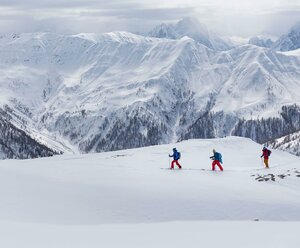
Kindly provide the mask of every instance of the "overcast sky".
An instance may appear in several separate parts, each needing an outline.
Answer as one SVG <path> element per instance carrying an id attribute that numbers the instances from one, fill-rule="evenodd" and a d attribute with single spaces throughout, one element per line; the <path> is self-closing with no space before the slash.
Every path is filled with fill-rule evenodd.
<path id="1" fill-rule="evenodd" d="M 31 32 L 42 31 L 75 33 L 88 32 L 106 32 L 118 30 L 123 30 L 135 32 L 143 32 L 147 31 L 157 24 L 164 23 L 174 22 L 184 17 L 191 16 L 196 17 L 203 23 L 220 35 L 229 36 L 237 36 L 248 37 L 263 33 L 271 34 L 277 36 L 287 32 L 290 27 L 300 21 L 300 0 L 188 0 L 0 0 L 0 33 L 25 32 Z"/>

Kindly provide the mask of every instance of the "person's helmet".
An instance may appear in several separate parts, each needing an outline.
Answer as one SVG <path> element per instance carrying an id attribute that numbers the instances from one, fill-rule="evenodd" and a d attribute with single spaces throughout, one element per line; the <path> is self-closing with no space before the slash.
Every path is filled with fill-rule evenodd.
<path id="1" fill-rule="evenodd" d="M 264 150 L 268 149 L 264 146 L 263 149 Z"/>
<path id="2" fill-rule="evenodd" d="M 178 149 L 174 148 L 173 147 L 173 151 L 176 151 Z"/>
<path id="3" fill-rule="evenodd" d="M 215 149 L 212 150 L 214 154 L 216 151 Z"/>

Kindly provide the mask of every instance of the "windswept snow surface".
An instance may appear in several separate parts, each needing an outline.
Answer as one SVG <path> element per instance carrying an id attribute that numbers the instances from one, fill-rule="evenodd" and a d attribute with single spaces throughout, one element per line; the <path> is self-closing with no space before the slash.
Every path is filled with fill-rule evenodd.
<path id="1" fill-rule="evenodd" d="M 175 144 L 87 155 L 65 155 L 48 158 L 21 161 L 13 160 L 0 161 L 0 234 L 0 247 L 73 247 L 184 247 L 198 247 L 202 245 L 209 247 L 277 247 L 298 247 L 299 243 L 297 234 L 300 226 L 300 179 L 295 172 L 300 171 L 300 158 L 284 152 L 273 150 L 270 160 L 270 170 L 263 169 L 260 157 L 262 147 L 248 139 L 232 137 L 222 139 L 208 140 L 190 140 Z M 222 153 L 225 172 L 216 171 L 212 173 L 209 157 L 213 148 Z M 183 170 L 167 170 L 169 163 L 168 155 L 175 146 L 181 153 Z M 258 175 L 275 174 L 276 181 L 255 181 Z M 289 173 L 291 175 L 281 179 L 277 175 Z"/>

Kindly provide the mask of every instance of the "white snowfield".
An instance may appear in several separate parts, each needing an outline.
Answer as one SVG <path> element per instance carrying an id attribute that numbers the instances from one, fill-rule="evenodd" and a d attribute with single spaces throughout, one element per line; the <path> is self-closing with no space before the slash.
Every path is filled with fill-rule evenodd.
<path id="1" fill-rule="evenodd" d="M 300 209 L 300 158 L 284 152 L 273 150 L 270 159 L 270 170 L 264 169 L 260 158 L 262 147 L 248 139 L 232 137 L 222 139 L 208 140 L 190 140 L 175 144 L 96 154 L 80 155 L 65 155 L 48 158 L 21 161 L 13 160 L 5 160 L 0 162 L 0 247 L 11 248 L 59 247 L 63 248 L 92 247 L 229 247 L 299 247 Z M 209 157 L 213 148 L 223 154 L 224 172 L 212 171 Z M 175 146 L 181 153 L 182 170 L 167 170 L 169 163 L 168 155 Z M 270 180 L 257 181 L 259 175 Z M 275 181 L 271 180 L 267 174 L 273 174 Z"/>

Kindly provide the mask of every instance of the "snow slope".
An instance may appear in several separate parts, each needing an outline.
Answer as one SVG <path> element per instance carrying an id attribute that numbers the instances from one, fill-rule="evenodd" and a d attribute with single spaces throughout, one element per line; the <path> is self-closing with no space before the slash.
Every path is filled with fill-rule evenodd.
<path id="1" fill-rule="evenodd" d="M 223 110 L 236 112 L 239 116 L 248 119 L 254 118 L 261 114 L 265 118 L 271 116 L 278 116 L 278 106 L 288 105 L 293 102 L 298 103 L 300 96 L 298 93 L 294 94 L 293 90 L 300 86 L 299 81 L 294 75 L 299 74 L 300 62 L 300 57 L 293 57 L 287 54 L 276 53 L 272 50 L 250 45 L 245 45 L 228 52 L 233 61 L 234 67 L 230 76 L 221 88 L 217 98 L 215 109 L 219 111 Z M 283 64 L 279 61 L 285 61 Z"/>
<path id="2" fill-rule="evenodd" d="M 277 139 L 273 140 L 267 143 L 273 148 L 276 149 L 284 150 L 289 152 L 298 156 L 300 156 L 300 131 L 298 131 L 284 136 Z"/>
<path id="3" fill-rule="evenodd" d="M 265 247 L 271 243 L 275 247 L 282 247 L 283 243 L 289 247 L 297 247 L 296 233 L 299 228 L 300 214 L 299 210 L 300 204 L 299 190 L 300 178 L 300 162 L 299 158 L 285 152 L 273 150 L 270 160 L 270 170 L 263 169 L 260 158 L 261 146 L 248 139 L 232 137 L 222 139 L 208 140 L 190 140 L 175 144 L 87 155 L 65 155 L 25 161 L 11 160 L 1 161 L 0 168 L 0 230 L 5 236 L 0 239 L 1 247 L 18 247 L 26 245 L 30 247 L 97 247 L 101 245 L 108 247 L 164 247 L 168 244 L 179 248 L 184 242 L 192 247 L 198 247 L 199 243 L 216 247 L 225 242 L 232 247 L 238 247 L 244 239 L 249 240 L 249 246 L 259 241 L 256 247 Z M 165 170 L 169 165 L 168 154 L 175 145 L 182 154 L 181 163 L 184 170 Z M 223 154 L 225 172 L 210 171 L 210 158 L 213 147 Z M 255 179 L 274 173 L 275 180 L 259 181 Z M 283 179 L 277 175 L 286 175 Z M 260 222 L 252 222 L 258 218 Z M 221 238 L 215 240 L 215 235 Z M 236 238 L 238 232 L 240 237 Z"/>

